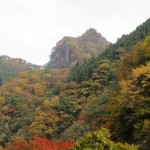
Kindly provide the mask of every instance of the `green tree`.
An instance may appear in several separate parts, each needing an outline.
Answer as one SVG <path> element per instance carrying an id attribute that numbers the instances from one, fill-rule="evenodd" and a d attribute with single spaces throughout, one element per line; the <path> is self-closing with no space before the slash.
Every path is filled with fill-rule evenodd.
<path id="1" fill-rule="evenodd" d="M 104 128 L 101 128 L 101 129 L 97 131 L 89 132 L 82 137 L 78 140 L 77 139 L 76 146 L 75 150 L 84 150 L 82 149 L 91 150 L 137 150 L 137 147 L 134 145 L 130 145 L 126 143 L 122 144 L 123 143 L 117 143 L 113 142 L 110 138 L 110 134 L 108 129 Z"/>

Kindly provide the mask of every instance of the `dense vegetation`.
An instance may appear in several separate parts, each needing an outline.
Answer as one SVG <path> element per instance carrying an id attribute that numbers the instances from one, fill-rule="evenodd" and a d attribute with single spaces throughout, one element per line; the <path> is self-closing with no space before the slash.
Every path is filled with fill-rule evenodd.
<path id="1" fill-rule="evenodd" d="M 66 149 L 73 148 L 77 150 L 89 149 L 90 150 L 101 150 L 106 149 L 111 150 L 148 150 L 150 146 L 150 61 L 150 18 L 142 25 L 141 25 L 129 35 L 125 35 L 114 44 L 110 45 L 103 54 L 96 58 L 92 57 L 91 60 L 75 64 L 77 65 L 71 69 L 46 69 L 33 71 L 27 73 L 23 72 L 0 88 L 0 144 L 7 150 L 35 149 L 43 150 L 58 149 Z"/>
<path id="2" fill-rule="evenodd" d="M 41 68 L 40 67 L 40 66 L 29 63 L 24 60 L 20 58 L 11 58 L 7 56 L 3 55 L 1 56 L 0 54 L 0 86 L 10 79 L 11 78 L 17 75 L 18 75 L 19 72 L 26 71 L 31 71 L 37 69 Z"/>
<path id="3" fill-rule="evenodd" d="M 102 60 L 106 60 L 106 59 L 110 61 L 111 62 L 115 60 L 121 59 L 120 58 L 120 56 L 124 55 L 130 52 L 132 47 L 138 42 L 144 40 L 146 36 L 150 34 L 150 19 L 149 19 L 141 25 L 137 27 L 135 31 L 134 31 L 128 35 L 124 35 L 120 38 L 118 40 L 115 44 L 110 44 L 102 54 L 100 54 L 98 58 L 93 58 L 92 56 L 91 60 L 81 65 L 80 63 L 80 65 L 77 63 L 76 67 L 73 68 L 72 71 L 69 76 L 68 80 L 70 81 L 72 80 L 77 82 L 81 82 L 87 80 L 89 80 L 92 76 L 92 72 L 93 74 L 94 70 L 101 61 Z"/>

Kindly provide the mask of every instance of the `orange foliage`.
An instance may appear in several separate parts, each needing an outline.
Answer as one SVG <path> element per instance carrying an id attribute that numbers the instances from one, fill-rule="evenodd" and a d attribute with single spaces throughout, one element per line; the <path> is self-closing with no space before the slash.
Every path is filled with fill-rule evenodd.
<path id="1" fill-rule="evenodd" d="M 25 78 L 29 75 L 28 74 L 27 72 L 23 72 L 19 73 L 18 77 L 19 75 L 19 78 Z"/>

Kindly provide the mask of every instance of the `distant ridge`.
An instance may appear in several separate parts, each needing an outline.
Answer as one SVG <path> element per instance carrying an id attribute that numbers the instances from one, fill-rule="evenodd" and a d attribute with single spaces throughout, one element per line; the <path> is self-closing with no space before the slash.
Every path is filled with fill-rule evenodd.
<path id="1" fill-rule="evenodd" d="M 12 58 L 8 56 L 4 55 L 0 55 L 0 79 L 2 83 L 1 84 L 5 83 L 8 80 L 12 77 L 16 76 L 19 72 L 23 72 L 30 71 L 37 69 L 39 69 L 42 67 L 28 62 L 20 58 Z"/>

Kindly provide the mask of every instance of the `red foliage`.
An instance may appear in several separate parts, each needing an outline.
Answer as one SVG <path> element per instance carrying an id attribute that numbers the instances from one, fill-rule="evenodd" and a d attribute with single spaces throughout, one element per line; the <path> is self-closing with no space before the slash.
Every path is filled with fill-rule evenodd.
<path id="1" fill-rule="evenodd" d="M 75 147 L 74 141 L 73 143 L 72 141 L 58 142 L 52 141 L 45 138 L 36 137 L 35 139 L 28 142 L 25 140 L 21 140 L 11 143 L 11 145 L 7 148 L 5 149 L 8 150 L 67 150 L 72 148 Z"/>
<path id="2" fill-rule="evenodd" d="M 17 110 L 15 106 L 11 106 L 13 107 L 10 107 L 9 111 L 10 113 L 14 113 L 18 111 Z"/>
<path id="3" fill-rule="evenodd" d="M 84 121 L 85 120 L 85 116 L 83 115 L 79 115 L 78 119 L 76 120 L 79 121 Z"/>

